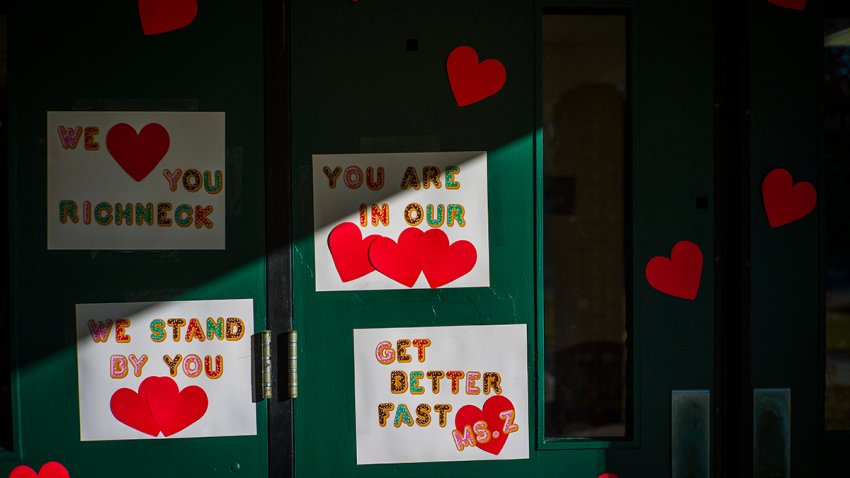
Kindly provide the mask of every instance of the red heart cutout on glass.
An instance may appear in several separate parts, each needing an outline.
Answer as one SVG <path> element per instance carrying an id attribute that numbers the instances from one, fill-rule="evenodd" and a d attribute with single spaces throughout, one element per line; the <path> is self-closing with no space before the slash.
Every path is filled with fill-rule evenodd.
<path id="1" fill-rule="evenodd" d="M 120 422 L 142 432 L 155 437 L 159 435 L 160 431 L 160 427 L 152 415 L 147 400 L 147 392 L 149 387 L 157 377 L 148 377 L 140 384 L 138 393 L 131 389 L 127 388 L 122 388 L 113 393 L 110 402 L 110 408 L 113 415 Z"/>
<path id="2" fill-rule="evenodd" d="M 618 475 L 617 475 L 613 473 L 604 473 L 606 474 L 599 475 L 599 477 L 597 478 L 619 478 Z"/>
<path id="3" fill-rule="evenodd" d="M 458 106 L 463 107 L 480 101 L 500 91 L 506 82 L 506 71 L 504 65 L 496 59 L 489 59 L 479 63 L 479 58 L 477 52 L 469 46 L 459 46 L 450 53 L 447 62 L 447 71 L 452 91 Z"/>
<path id="4" fill-rule="evenodd" d="M 152 380 L 147 390 L 147 401 L 152 415 L 161 428 L 164 436 L 168 437 L 186 428 L 200 419 L 206 413 L 208 406 L 208 398 L 204 390 L 197 386 L 189 386 L 180 391 L 176 382 L 169 377 L 150 377 L 145 381 Z"/>
<path id="5" fill-rule="evenodd" d="M 418 244 L 423 234 L 421 230 L 414 228 L 407 228 L 400 234 L 398 243 L 386 237 L 379 237 L 374 240 L 369 248 L 369 259 L 374 269 L 388 277 L 408 287 L 413 287 L 422 270 L 419 260 L 418 249 Z"/>
<path id="6" fill-rule="evenodd" d="M 477 448 L 497 456 L 501 452 L 510 433 L 516 430 L 514 404 L 504 396 L 498 395 L 490 398 L 485 402 L 482 410 L 473 405 L 466 405 L 460 408 L 456 415 L 455 422 L 456 433 L 463 436 L 465 427 L 469 426 L 474 437 L 476 433 L 476 422 L 486 422 L 486 427 L 490 435 L 489 440 L 485 442 L 477 441 Z"/>
<path id="7" fill-rule="evenodd" d="M 157 123 L 151 123 L 143 127 L 138 135 L 133 127 L 125 123 L 119 123 L 110 128 L 106 140 L 107 149 L 118 164 L 134 179 L 138 182 L 146 177 L 164 157 L 170 147 L 170 136 L 164 127 Z"/>
<path id="8" fill-rule="evenodd" d="M 809 214 L 815 207 L 817 200 L 817 194 L 813 184 L 804 181 L 794 184 L 790 172 L 780 168 L 772 171 L 766 176 L 762 184 L 762 192 L 765 211 L 771 227 L 776 228 L 793 222 Z"/>
<path id="9" fill-rule="evenodd" d="M 185 27 L 193 22 L 198 12 L 197 0 L 138 0 L 138 6 L 141 24 L 145 35 L 152 35 L 171 31 Z"/>
<path id="10" fill-rule="evenodd" d="M 40 469 L 38 473 L 28 466 L 22 465 L 16 467 L 9 473 L 9 478 L 69 478 L 69 473 L 63 465 L 57 462 L 46 462 Z"/>
<path id="11" fill-rule="evenodd" d="M 369 259 L 369 248 L 374 240 L 382 236 L 372 235 L 362 238 L 361 230 L 355 223 L 345 222 L 334 227 L 328 238 L 328 243 L 332 258 L 340 277 L 343 282 L 348 282 L 366 275 L 375 270 Z"/>
<path id="12" fill-rule="evenodd" d="M 784 8 L 801 11 L 805 9 L 806 4 L 806 0 L 766 0 L 770 3 Z"/>
<path id="13" fill-rule="evenodd" d="M 701 249 L 695 243 L 688 241 L 680 241 L 673 247 L 670 259 L 663 257 L 653 257 L 646 266 L 646 277 L 652 287 L 664 293 L 680 298 L 694 300 L 699 289 L 703 260 Z"/>
<path id="14" fill-rule="evenodd" d="M 477 262 L 477 252 L 475 246 L 468 241 L 460 240 L 450 245 L 448 237 L 441 229 L 433 229 L 424 233 L 418 244 L 419 259 L 424 274 L 431 288 L 436 288 L 451 282 L 469 273 Z"/>

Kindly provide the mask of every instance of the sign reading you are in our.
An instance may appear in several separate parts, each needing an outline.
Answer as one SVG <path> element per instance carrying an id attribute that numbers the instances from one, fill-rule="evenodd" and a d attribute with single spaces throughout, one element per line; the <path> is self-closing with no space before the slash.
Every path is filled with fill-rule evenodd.
<path id="1" fill-rule="evenodd" d="M 345 154 L 313 156 L 313 196 L 316 291 L 459 287 L 489 287 L 489 256 L 486 152 L 434 152 L 428 153 Z"/>

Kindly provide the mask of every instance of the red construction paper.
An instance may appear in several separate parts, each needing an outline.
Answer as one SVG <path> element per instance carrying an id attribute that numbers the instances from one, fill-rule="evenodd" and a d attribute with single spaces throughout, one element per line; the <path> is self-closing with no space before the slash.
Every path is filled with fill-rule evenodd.
<path id="1" fill-rule="evenodd" d="M 422 270 L 431 288 L 436 288 L 451 282 L 465 275 L 471 271 L 477 260 L 477 251 L 473 244 L 466 240 L 457 241 L 450 245 L 448 237 L 444 231 L 437 229 L 433 229 L 424 233 L 419 242 L 418 251 Z"/>
<path id="2" fill-rule="evenodd" d="M 806 0 L 767 0 L 768 2 L 781 7 L 789 9 L 801 11 L 805 9 L 806 5 Z"/>
<path id="3" fill-rule="evenodd" d="M 151 377 L 145 380 L 154 379 L 147 390 L 147 400 L 151 414 L 161 428 L 163 435 L 168 437 L 184 429 L 204 416 L 208 407 L 208 398 L 204 390 L 197 386 L 189 386 L 180 391 L 176 382 L 171 377 Z"/>
<path id="4" fill-rule="evenodd" d="M 57 462 L 46 462 L 40 469 L 38 473 L 28 466 L 22 465 L 16 467 L 9 473 L 9 478 L 70 478 L 67 469 L 61 464 Z"/>
<path id="5" fill-rule="evenodd" d="M 422 231 L 416 228 L 407 228 L 400 234 L 398 243 L 386 237 L 378 237 L 372 243 L 369 249 L 369 258 L 374 268 L 386 276 L 408 287 L 413 287 L 422 270 L 419 259 L 418 244 L 423 235 Z"/>
<path id="6" fill-rule="evenodd" d="M 128 388 L 122 388 L 116 391 L 112 396 L 110 402 L 110 408 L 114 417 L 119 421 L 139 431 L 155 437 L 160 433 L 160 426 L 151 414 L 147 400 L 147 391 L 149 387 L 158 377 L 148 377 L 140 385 L 138 393 Z"/>
<path id="7" fill-rule="evenodd" d="M 486 400 L 482 410 L 473 405 L 465 405 L 458 410 L 455 420 L 455 427 L 458 434 L 463 435 L 466 425 L 474 429 L 475 422 L 482 421 L 487 422 L 487 428 L 491 434 L 490 439 L 486 443 L 478 442 L 477 447 L 483 451 L 496 455 L 500 453 L 504 446 L 509 434 L 504 433 L 504 426 L 507 419 L 500 418 L 501 412 L 510 411 L 515 412 L 514 406 L 510 400 L 500 394 Z"/>
<path id="8" fill-rule="evenodd" d="M 361 230 L 355 223 L 345 222 L 335 227 L 329 234 L 328 243 L 334 263 L 342 281 L 348 282 L 366 275 L 375 270 L 369 259 L 369 248 L 374 240 L 381 236 L 373 235 L 362 238 Z"/>
<path id="9" fill-rule="evenodd" d="M 652 287 L 664 293 L 680 298 L 691 300 L 695 299 L 699 288 L 703 262 L 703 256 L 699 247 L 691 241 L 680 241 L 673 247 L 670 259 L 663 257 L 653 257 L 646 266 L 646 277 Z"/>
<path id="10" fill-rule="evenodd" d="M 800 182 L 794 185 L 791 173 L 784 169 L 774 169 L 765 178 L 762 184 L 762 192 L 765 211 L 771 227 L 776 228 L 793 222 L 809 214 L 815 207 L 817 200 L 817 194 L 813 185 L 808 182 Z"/>
<path id="11" fill-rule="evenodd" d="M 500 91 L 506 82 L 506 71 L 504 65 L 496 59 L 489 59 L 479 63 L 478 53 L 470 46 L 459 46 L 450 53 L 447 62 L 447 71 L 452 91 L 458 106 L 463 107 L 480 101 Z"/>
<path id="12" fill-rule="evenodd" d="M 144 34 L 149 35 L 164 33 L 185 27 L 193 22 L 198 12 L 197 0 L 139 0 L 138 5 L 141 24 Z"/>
<path id="13" fill-rule="evenodd" d="M 619 478 L 618 475 L 617 475 L 613 473 L 604 473 L 606 474 L 599 475 L 599 477 L 597 478 Z"/>
<path id="14" fill-rule="evenodd" d="M 106 143 L 109 152 L 122 169 L 138 182 L 146 177 L 164 157 L 170 147 L 170 136 L 164 127 L 157 123 L 151 123 L 143 127 L 138 135 L 133 127 L 125 123 L 119 123 L 112 127 L 107 134 Z"/>

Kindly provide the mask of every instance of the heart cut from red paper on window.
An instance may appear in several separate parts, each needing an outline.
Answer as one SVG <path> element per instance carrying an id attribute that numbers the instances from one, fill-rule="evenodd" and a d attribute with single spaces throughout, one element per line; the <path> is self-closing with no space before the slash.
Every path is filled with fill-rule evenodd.
<path id="1" fill-rule="evenodd" d="M 449 283 L 469 273 L 475 265 L 477 260 L 477 252 L 475 246 L 468 241 L 462 240 L 450 244 L 449 239 L 445 232 L 439 229 L 433 229 L 424 233 L 418 244 L 419 260 L 425 277 L 431 288 L 437 288 Z"/>
<path id="2" fill-rule="evenodd" d="M 496 59 L 490 59 L 480 62 L 477 52 L 470 46 L 459 46 L 450 53 L 447 62 L 447 72 L 451 88 L 457 104 L 461 107 L 476 103 L 499 92 L 506 82 L 506 71 L 504 65 Z"/>
<path id="3" fill-rule="evenodd" d="M 398 242 L 386 237 L 378 237 L 372 243 L 369 249 L 369 258 L 374 268 L 387 277 L 407 287 L 413 287 L 422 271 L 418 253 L 418 245 L 423 232 L 416 228 L 407 228 L 400 234 Z"/>
<path id="4" fill-rule="evenodd" d="M 691 300 L 695 299 L 699 289 L 701 275 L 703 263 L 703 256 L 701 250 L 695 243 L 688 241 L 680 241 L 673 247 L 670 258 L 660 256 L 652 258 L 646 266 L 646 277 L 651 286 L 661 292 L 680 298 Z"/>
<path id="5" fill-rule="evenodd" d="M 159 163 L 168 151 L 170 144 L 170 138 L 166 129 L 158 123 L 150 123 L 143 127 L 138 134 L 131 125 L 124 123 L 119 123 L 110 128 L 107 134 L 106 143 L 109 153 L 123 170 L 135 180 L 139 182 L 147 176 Z"/>
<path id="6" fill-rule="evenodd" d="M 194 20 L 198 12 L 197 0 L 138 0 L 138 6 L 140 19 L 143 31 L 145 35 L 152 35 L 164 33 L 182 28 L 191 24 Z"/>
<path id="7" fill-rule="evenodd" d="M 61 464 L 57 462 L 46 462 L 40 469 L 38 473 L 27 465 L 21 465 L 16 467 L 9 473 L 9 478 L 70 478 L 67 469 Z"/>
<path id="8" fill-rule="evenodd" d="M 374 240 L 382 236 L 376 235 L 370 235 L 363 239 L 361 230 L 355 223 L 345 222 L 334 227 L 328 238 L 328 243 L 332 258 L 341 280 L 347 282 L 360 278 L 374 271 L 375 269 L 369 259 L 369 248 Z"/>
<path id="9" fill-rule="evenodd" d="M 817 193 L 815 188 L 811 183 L 803 181 L 794 184 L 792 176 L 789 171 L 780 168 L 772 170 L 765 178 L 762 184 L 762 193 L 765 210 L 770 226 L 776 228 L 793 222 L 809 214 L 815 207 L 817 200 Z"/>
<path id="10" fill-rule="evenodd" d="M 461 436 L 465 434 L 464 429 L 469 426 L 474 436 L 476 431 L 474 426 L 480 421 L 486 422 L 490 436 L 487 442 L 477 442 L 477 447 L 483 451 L 493 454 L 498 455 L 504 447 L 510 431 L 506 434 L 506 421 L 511 420 L 510 426 L 516 426 L 513 422 L 516 415 L 514 406 L 509 399 L 501 395 L 497 395 L 487 399 L 481 409 L 473 405 L 465 405 L 458 410 L 455 420 L 456 433 Z"/>
<path id="11" fill-rule="evenodd" d="M 783 8 L 801 11 L 805 9 L 807 0 L 766 0 L 770 3 L 779 6 Z"/>

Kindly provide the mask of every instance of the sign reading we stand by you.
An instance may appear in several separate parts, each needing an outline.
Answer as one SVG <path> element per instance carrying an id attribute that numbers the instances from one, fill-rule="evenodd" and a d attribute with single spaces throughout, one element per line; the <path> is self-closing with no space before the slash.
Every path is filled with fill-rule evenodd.
<path id="1" fill-rule="evenodd" d="M 414 288 L 489 287 L 489 254 L 487 184 L 487 152 L 434 152 L 426 153 L 338 154 L 313 156 L 313 194 L 316 291 L 405 289 Z"/>
<path id="2" fill-rule="evenodd" d="M 77 347 L 81 441 L 256 435 L 256 405 L 252 402 L 251 383 L 251 336 L 254 330 L 253 299 L 182 301 L 139 303 L 77 304 L 76 309 Z"/>
<path id="3" fill-rule="evenodd" d="M 74 112 L 47 112 L 47 213 L 48 249 L 129 250 L 195 249 L 208 250 L 225 248 L 225 114 L 221 112 Z"/>

